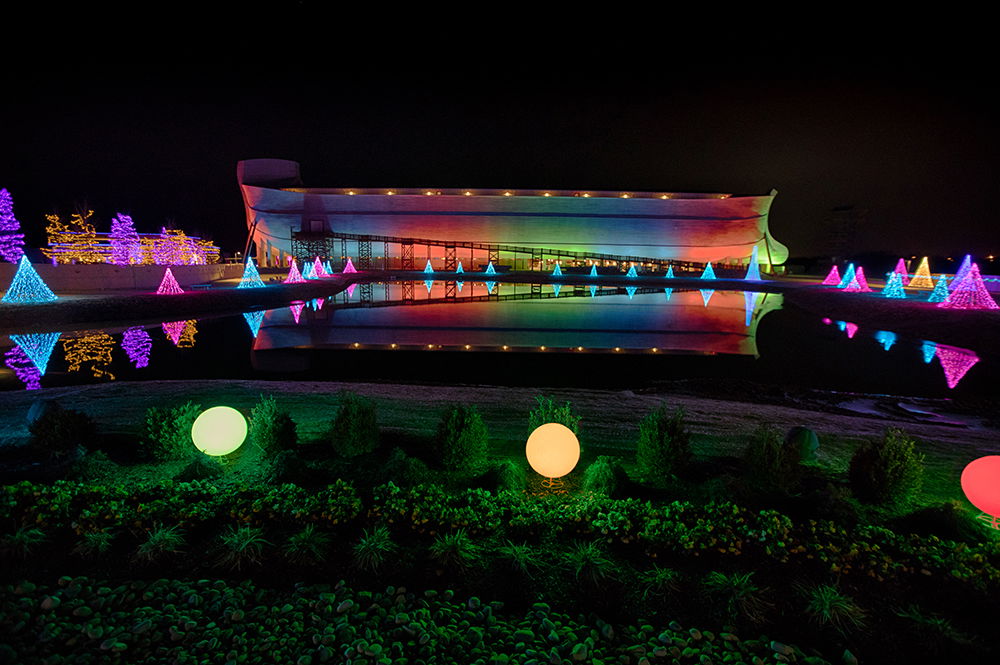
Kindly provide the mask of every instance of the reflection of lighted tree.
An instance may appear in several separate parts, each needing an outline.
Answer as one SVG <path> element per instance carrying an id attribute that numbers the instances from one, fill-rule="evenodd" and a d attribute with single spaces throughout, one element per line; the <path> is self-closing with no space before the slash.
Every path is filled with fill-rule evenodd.
<path id="1" fill-rule="evenodd" d="M 304 307 L 305 303 L 300 301 L 294 302 L 289 307 L 292 313 L 295 323 L 298 324 L 300 320 L 300 317 Z"/>
<path id="2" fill-rule="evenodd" d="M 105 332 L 96 332 L 81 337 L 62 340 L 69 372 L 80 371 L 85 363 L 89 363 L 92 373 L 95 378 L 105 377 L 114 381 L 114 376 L 108 369 L 112 361 L 111 354 L 114 347 L 114 339 Z"/>
<path id="3" fill-rule="evenodd" d="M 897 336 L 894 332 L 888 331 L 877 331 L 874 336 L 875 340 L 880 343 L 885 351 L 889 351 L 892 346 L 894 345 L 897 340 Z"/>
<path id="4" fill-rule="evenodd" d="M 5 353 L 5 365 L 12 370 L 19 380 L 25 384 L 25 389 L 30 390 L 36 390 L 41 388 L 40 381 L 41 375 L 38 369 L 24 351 L 19 346 L 15 346 Z"/>
<path id="5" fill-rule="evenodd" d="M 923 362 L 928 364 L 932 361 L 936 354 L 937 343 L 930 341 L 923 341 L 921 347 L 923 358 Z"/>
<path id="6" fill-rule="evenodd" d="M 253 336 L 256 338 L 266 312 L 262 311 L 247 312 L 243 314 Z"/>
<path id="7" fill-rule="evenodd" d="M 13 342 L 22 349 L 23 353 L 33 362 L 40 375 L 44 375 L 52 352 L 61 333 L 37 333 L 35 334 L 13 335 L 9 336 Z"/>
<path id="8" fill-rule="evenodd" d="M 177 348 L 193 348 L 195 345 L 195 336 L 197 332 L 196 320 L 187 320 L 185 323 L 177 343 Z"/>
<path id="9" fill-rule="evenodd" d="M 138 326 L 126 329 L 123 334 L 122 341 L 122 347 L 129 359 L 136 368 L 143 368 L 148 366 L 152 343 L 150 336 L 143 328 Z"/>
<path id="10" fill-rule="evenodd" d="M 940 361 L 944 372 L 948 388 L 953 389 L 964 377 L 967 372 L 981 359 L 971 350 L 943 345 L 937 345 L 936 354 Z"/>
<path id="11" fill-rule="evenodd" d="M 185 327 L 186 321 L 175 321 L 173 322 L 166 322 L 162 323 L 162 328 L 166 336 L 173 342 L 175 346 L 179 344 L 180 337 Z"/>

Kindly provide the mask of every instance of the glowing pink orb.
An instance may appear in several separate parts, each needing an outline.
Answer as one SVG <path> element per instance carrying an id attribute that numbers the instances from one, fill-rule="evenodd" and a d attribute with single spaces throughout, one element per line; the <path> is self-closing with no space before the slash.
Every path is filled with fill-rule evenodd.
<path id="1" fill-rule="evenodd" d="M 969 501 L 977 508 L 984 513 L 991 516 L 1000 516 L 1000 456 L 996 455 L 982 457 L 972 461 L 964 469 L 961 476 L 961 485 L 964 493 Z"/>

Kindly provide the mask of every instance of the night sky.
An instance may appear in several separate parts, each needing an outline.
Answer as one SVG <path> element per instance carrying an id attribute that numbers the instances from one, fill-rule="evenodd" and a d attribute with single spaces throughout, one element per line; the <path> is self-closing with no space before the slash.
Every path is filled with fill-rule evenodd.
<path id="1" fill-rule="evenodd" d="M 969 51 L 888 50 L 870 56 L 851 50 L 851 36 L 830 43 L 835 56 L 789 50 L 775 55 L 742 52 L 699 54 L 653 45 L 625 53 L 612 48 L 471 57 L 471 40 L 385 63 L 352 43 L 335 48 L 327 41 L 308 48 L 277 44 L 278 57 L 265 62 L 252 42 L 219 43 L 212 50 L 179 50 L 166 60 L 132 41 L 127 47 L 107 44 L 8 73 L 5 99 L 0 107 L 0 185 L 13 193 L 16 213 L 33 244 L 43 243 L 44 213 L 87 202 L 101 231 L 117 210 L 132 214 L 140 231 L 153 232 L 166 223 L 212 238 L 228 252 L 242 250 L 246 228 L 234 171 L 238 159 L 273 156 L 300 161 L 305 185 L 372 187 L 486 187 L 729 192 L 748 195 L 780 190 L 771 213 L 771 232 L 797 256 L 824 255 L 829 251 L 824 224 L 832 207 L 853 205 L 869 211 L 854 250 L 900 254 L 1000 253 L 995 221 L 1000 156 L 991 57 Z"/>

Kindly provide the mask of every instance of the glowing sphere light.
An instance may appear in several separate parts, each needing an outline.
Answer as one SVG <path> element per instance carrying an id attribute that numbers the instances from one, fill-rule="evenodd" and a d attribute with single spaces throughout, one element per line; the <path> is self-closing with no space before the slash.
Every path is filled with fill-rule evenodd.
<path id="1" fill-rule="evenodd" d="M 199 415 L 192 426 L 191 435 L 194 445 L 205 454 L 212 456 L 222 456 L 232 453 L 242 445 L 247 435 L 247 423 L 245 418 L 238 410 L 225 406 L 216 406 L 208 409 Z"/>
<path id="2" fill-rule="evenodd" d="M 966 497 L 975 507 L 991 518 L 991 526 L 999 528 L 998 520 L 1000 516 L 1000 456 L 992 455 L 982 457 L 972 461 L 964 469 L 961 476 L 961 486 Z"/>
<path id="3" fill-rule="evenodd" d="M 576 436 L 567 426 L 557 423 L 546 423 L 535 429 L 528 438 L 526 446 L 526 457 L 531 468 L 541 475 L 550 478 L 559 478 L 565 476 L 574 469 L 580 458 L 580 446 Z"/>

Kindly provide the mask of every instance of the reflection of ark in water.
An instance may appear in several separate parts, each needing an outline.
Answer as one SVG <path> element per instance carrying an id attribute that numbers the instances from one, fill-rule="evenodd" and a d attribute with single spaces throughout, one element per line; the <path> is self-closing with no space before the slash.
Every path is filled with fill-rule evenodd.
<path id="1" fill-rule="evenodd" d="M 338 270 L 342 254 L 353 255 L 362 270 L 369 266 L 391 269 L 421 269 L 425 257 L 433 258 L 436 269 L 455 270 L 451 263 L 464 258 L 471 269 L 470 257 L 485 265 L 491 256 L 499 258 L 501 245 L 528 248 L 528 254 L 505 254 L 503 263 L 519 269 L 557 260 L 620 257 L 624 260 L 648 258 L 657 261 L 746 263 L 756 245 L 761 263 L 784 264 L 788 249 L 769 235 L 768 214 L 776 192 L 761 196 L 736 196 L 716 194 L 534 190 L 321 188 L 301 187 L 298 162 L 273 159 L 256 159 L 238 162 L 238 178 L 246 210 L 248 226 L 260 266 L 285 266 L 287 257 L 293 254 L 310 259 L 325 252 Z M 434 253 L 420 254 L 427 240 Z M 376 236 L 362 246 L 358 236 Z M 401 239 L 418 240 L 407 246 Z"/>
<path id="2" fill-rule="evenodd" d="M 268 312 L 253 346 L 255 352 L 298 348 L 342 350 L 356 348 L 360 351 L 399 349 L 463 350 L 467 345 L 475 351 L 511 351 L 580 352 L 614 353 L 616 348 L 624 352 L 687 354 L 722 354 L 758 356 L 756 340 L 757 326 L 765 314 L 781 307 L 782 295 L 761 293 L 750 299 L 741 292 L 715 292 L 706 307 L 700 291 L 675 291 L 669 298 L 662 290 L 641 292 L 630 300 L 625 294 L 591 298 L 588 291 L 578 297 L 567 297 L 565 288 L 559 298 L 548 297 L 511 300 L 480 300 L 459 298 L 449 303 L 433 298 L 426 304 L 341 309 L 332 304 L 318 311 L 307 310 L 297 325 L 287 307 Z M 482 284 L 475 284 L 481 294 L 486 292 Z M 267 354 L 258 354 L 257 362 L 263 361 Z M 392 290 L 399 291 L 399 285 L 391 285 Z"/>

